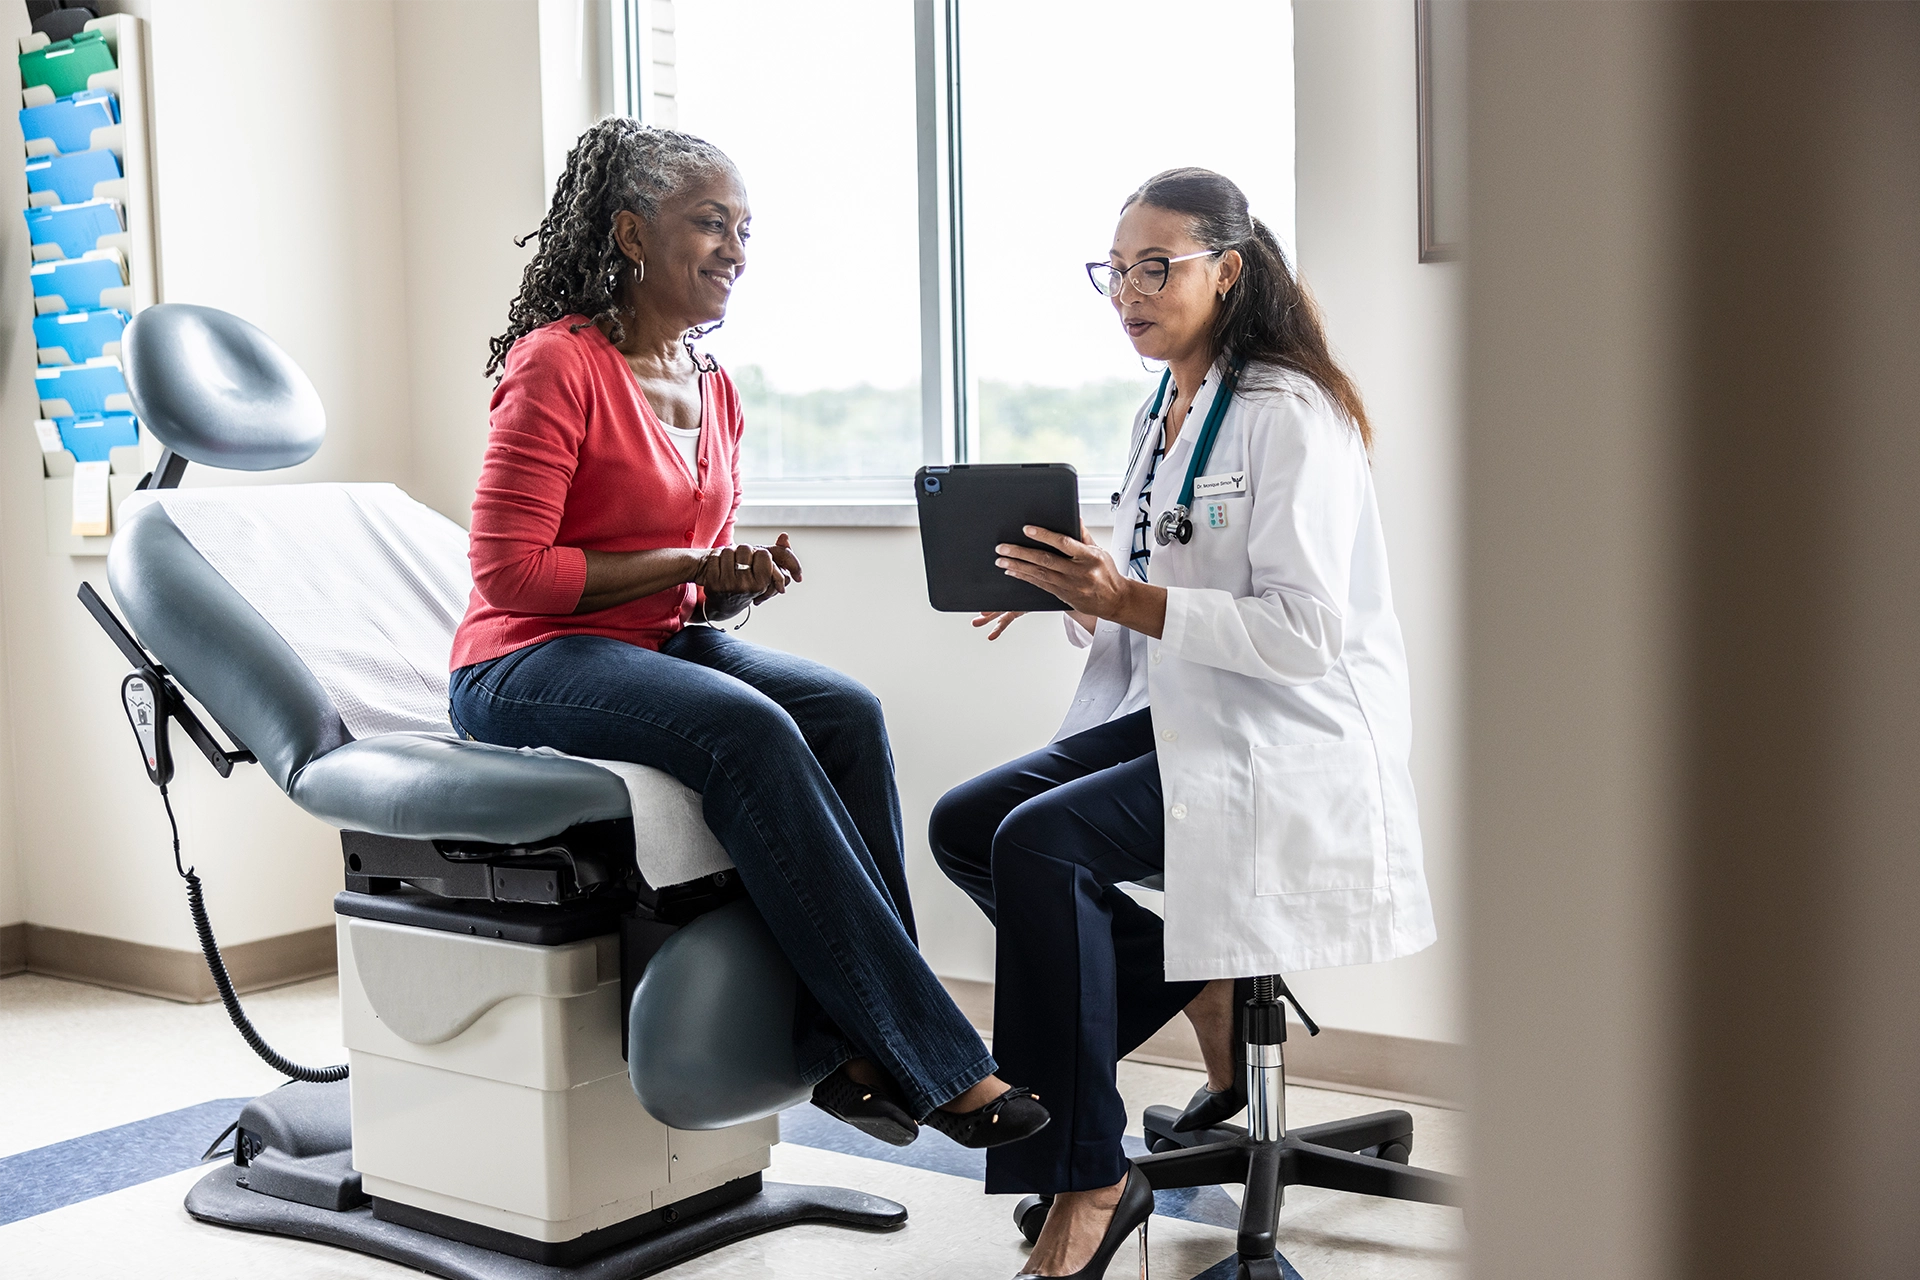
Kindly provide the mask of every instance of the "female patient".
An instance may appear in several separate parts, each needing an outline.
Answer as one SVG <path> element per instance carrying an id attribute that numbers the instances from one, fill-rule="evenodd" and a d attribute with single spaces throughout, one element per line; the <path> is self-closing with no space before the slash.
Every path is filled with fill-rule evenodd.
<path id="1" fill-rule="evenodd" d="M 1246 1106 L 1245 1082 L 1234 1071 L 1233 979 L 1390 958 L 1423 948 L 1433 937 L 1407 760 L 1410 738 L 1407 673 L 1368 462 L 1369 423 L 1278 243 L 1233 182 L 1205 169 L 1176 169 L 1154 176 L 1125 202 L 1107 261 L 1087 265 L 1137 352 L 1169 366 L 1157 392 L 1134 419 L 1133 456 L 1120 490 L 1111 551 L 1028 527 L 1047 550 L 1001 545 L 1001 568 L 1067 603 L 1070 635 L 1092 651 L 1068 719 L 1050 745 L 954 789 L 935 808 L 931 836 L 936 859 L 997 925 L 995 1051 L 1041 1089 L 1058 1121 L 1043 1136 L 988 1155 L 987 1191 L 1056 1194 L 1028 1265 L 1034 1276 L 1102 1276 L 1124 1236 L 1153 1212 L 1153 1194 L 1121 1149 L 1125 1120 L 1114 1065 L 1183 1008 L 1193 1020 L 1210 1078 L 1175 1128 L 1209 1128 Z M 1117 886 L 1165 873 L 1165 924 Z M 997 636 L 1013 616 L 981 616 Z"/>
<path id="2" fill-rule="evenodd" d="M 881 708 L 869 690 L 832 670 L 701 625 L 785 592 L 803 570 L 784 533 L 773 546 L 732 545 L 743 421 L 734 384 L 712 361 L 695 356 L 689 337 L 722 319 L 745 262 L 750 215 L 740 175 L 722 152 L 693 136 L 609 117 L 587 131 L 571 153 L 487 372 L 504 371 L 492 400 L 489 439 L 471 518 L 472 598 L 452 649 L 451 710 L 456 728 L 478 740 L 662 768 L 703 795 L 704 815 L 803 983 L 795 1057 L 821 1108 L 872 1135 L 903 1146 L 928 1122 L 969 1147 L 1026 1138 L 1048 1120 L 1030 1094 L 997 1079 L 993 1059 L 918 954 L 903 864 L 901 818 Z"/>

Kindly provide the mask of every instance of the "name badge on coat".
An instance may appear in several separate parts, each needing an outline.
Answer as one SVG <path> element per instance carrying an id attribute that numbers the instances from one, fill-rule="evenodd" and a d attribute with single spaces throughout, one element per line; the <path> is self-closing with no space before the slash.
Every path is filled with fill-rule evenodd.
<path id="1" fill-rule="evenodd" d="M 1196 499 L 1246 494 L 1248 471 L 1242 470 L 1195 478 L 1193 493 Z"/>

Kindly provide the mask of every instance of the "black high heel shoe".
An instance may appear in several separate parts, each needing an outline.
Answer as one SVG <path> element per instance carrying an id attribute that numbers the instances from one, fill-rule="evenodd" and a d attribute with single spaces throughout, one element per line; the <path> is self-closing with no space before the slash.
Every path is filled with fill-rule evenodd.
<path id="1" fill-rule="evenodd" d="M 964 1147 L 982 1149 L 1003 1145 L 1029 1137 L 1043 1129 L 1050 1121 L 1050 1115 L 1031 1091 L 1021 1087 L 1009 1087 L 1005 1092 L 983 1106 L 964 1113 L 953 1113 L 936 1109 L 923 1118 L 922 1123 L 934 1128 Z"/>
<path id="2" fill-rule="evenodd" d="M 1062 1277 L 1048 1277 L 1034 1272 L 1021 1272 L 1014 1280 L 1100 1280 L 1105 1276 L 1114 1256 L 1125 1239 L 1137 1229 L 1140 1233 L 1140 1274 L 1143 1280 L 1148 1277 L 1147 1244 L 1147 1225 L 1155 1208 L 1154 1194 L 1146 1178 L 1130 1161 L 1128 1175 L 1108 1228 L 1090 1260 L 1079 1270 Z"/>
<path id="3" fill-rule="evenodd" d="M 890 1081 L 869 1086 L 852 1079 L 844 1064 L 813 1087 L 812 1103 L 830 1115 L 870 1136 L 895 1146 L 908 1146 L 918 1138 L 919 1127 L 907 1110 L 905 1100 Z"/>

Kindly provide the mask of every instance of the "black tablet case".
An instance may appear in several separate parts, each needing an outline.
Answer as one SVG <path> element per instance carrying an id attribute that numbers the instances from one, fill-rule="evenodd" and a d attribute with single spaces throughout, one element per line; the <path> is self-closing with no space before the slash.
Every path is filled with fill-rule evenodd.
<path id="1" fill-rule="evenodd" d="M 936 610 L 952 612 L 1009 611 L 1064 611 L 1068 606 L 1050 593 L 1009 576 L 995 565 L 995 547 L 1002 543 L 1039 546 L 1020 532 L 1024 526 L 1035 525 L 1077 538 L 1080 532 L 1077 473 L 1069 464 L 972 464 L 920 468 L 914 482 L 930 603 Z"/>

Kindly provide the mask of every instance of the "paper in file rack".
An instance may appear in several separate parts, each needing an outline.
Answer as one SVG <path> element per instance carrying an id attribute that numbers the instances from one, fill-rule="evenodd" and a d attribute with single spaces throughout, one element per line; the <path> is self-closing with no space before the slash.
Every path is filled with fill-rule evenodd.
<path id="1" fill-rule="evenodd" d="M 119 357 L 120 342 L 129 318 L 124 312 L 113 310 L 74 310 L 35 316 L 33 323 L 38 365 L 79 365 L 98 357 Z"/>
<path id="2" fill-rule="evenodd" d="M 110 249 L 124 253 L 129 246 L 119 202 L 106 199 L 90 199 L 84 202 L 26 209 L 22 212 L 29 230 L 33 259 L 40 261 L 62 258 L 75 259 L 99 249 Z"/>
<path id="3" fill-rule="evenodd" d="M 122 258 L 115 250 L 97 250 L 81 258 L 37 263 L 29 269 L 37 314 L 70 310 L 115 309 L 131 312 L 133 299 Z"/>
<path id="4" fill-rule="evenodd" d="M 104 90 L 88 90 L 42 105 L 23 108 L 18 113 L 28 157 L 85 152 L 107 142 L 120 122 L 118 98 Z"/>
<path id="5" fill-rule="evenodd" d="M 88 150 L 70 154 L 31 159 L 26 164 L 30 207 L 75 206 L 98 199 L 117 200 L 124 198 L 124 185 L 120 161 L 110 150 Z"/>
<path id="6" fill-rule="evenodd" d="M 110 503 L 111 466 L 109 461 L 91 461 L 76 463 L 72 480 L 72 518 L 71 533 L 76 536 L 103 536 L 111 532 Z"/>
<path id="7" fill-rule="evenodd" d="M 83 365 L 55 366 L 36 369 L 35 381 L 42 417 L 50 419 L 132 412 L 133 405 L 118 360 L 100 358 Z"/>

